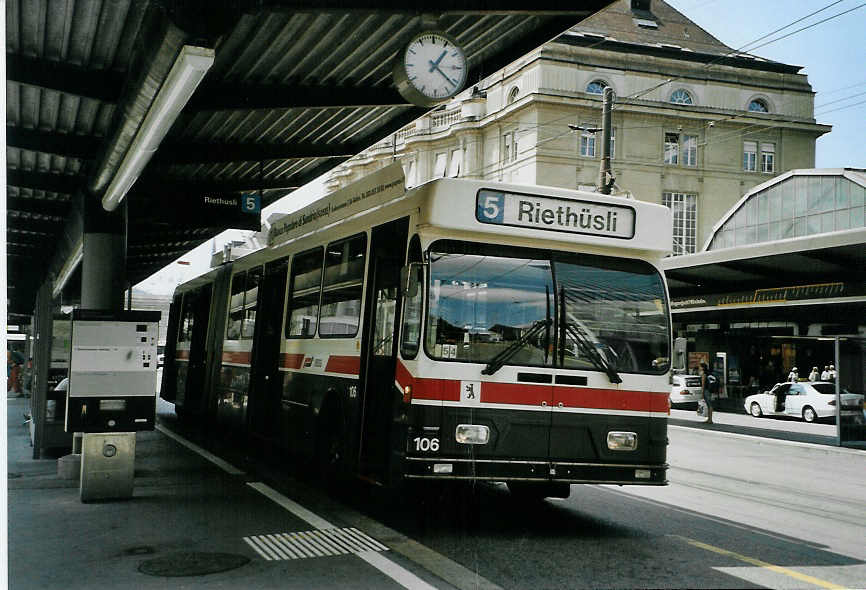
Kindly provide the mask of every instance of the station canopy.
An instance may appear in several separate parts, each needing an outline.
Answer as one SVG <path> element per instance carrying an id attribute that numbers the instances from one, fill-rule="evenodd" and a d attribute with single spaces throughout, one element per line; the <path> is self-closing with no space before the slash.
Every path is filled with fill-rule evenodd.
<path id="1" fill-rule="evenodd" d="M 836 321 L 848 317 L 861 317 L 866 309 L 866 171 L 859 169 L 805 169 L 790 171 L 755 187 L 740 199 L 714 227 L 703 251 L 695 254 L 666 258 L 663 265 L 669 287 L 675 320 L 695 322 L 723 319 L 753 320 L 803 317 L 804 308 L 814 321 Z"/>
<path id="2" fill-rule="evenodd" d="M 207 194 L 219 198 L 249 193 L 258 195 L 261 208 L 312 180 L 367 147 L 373 145 L 429 110 L 410 103 L 397 91 L 392 75 L 394 59 L 416 33 L 426 30 L 442 30 L 459 42 L 467 54 L 467 88 L 610 4 L 610 0 L 584 0 L 568 4 L 543 2 L 515 11 L 511 2 L 439 2 L 425 10 L 390 2 L 327 2 L 260 0 L 6 0 L 7 229 L 8 319 L 17 324 L 33 311 L 36 291 L 46 280 L 54 281 L 55 291 L 77 292 L 84 213 L 114 194 L 125 194 L 117 210 L 127 215 L 126 278 L 131 286 L 231 225 L 196 214 L 196 207 Z M 160 92 L 174 71 L 186 47 L 194 70 L 199 47 L 212 54 L 211 64 L 181 111 L 169 117 L 161 142 L 140 134 L 157 108 L 172 108 L 161 103 Z M 129 160 L 150 157 L 141 173 L 129 173 Z"/>

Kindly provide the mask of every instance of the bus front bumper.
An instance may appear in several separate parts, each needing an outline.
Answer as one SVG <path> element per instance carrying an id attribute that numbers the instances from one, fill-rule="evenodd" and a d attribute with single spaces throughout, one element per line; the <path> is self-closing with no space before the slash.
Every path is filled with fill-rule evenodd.
<path id="1" fill-rule="evenodd" d="M 410 479 L 516 481 L 533 481 L 604 484 L 639 485 L 667 485 L 666 475 L 669 464 L 629 464 L 528 461 L 515 461 L 488 459 L 406 457 L 405 478 Z"/>

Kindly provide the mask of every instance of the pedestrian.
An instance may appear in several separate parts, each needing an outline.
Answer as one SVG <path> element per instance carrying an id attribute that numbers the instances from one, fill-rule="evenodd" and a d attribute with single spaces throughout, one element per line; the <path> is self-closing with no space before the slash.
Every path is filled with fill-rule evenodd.
<path id="1" fill-rule="evenodd" d="M 820 379 L 821 381 L 825 381 L 825 382 L 830 380 L 830 376 L 829 365 L 825 365 L 824 369 L 821 374 Z"/>
<path id="2" fill-rule="evenodd" d="M 833 382 L 835 382 L 836 378 L 836 371 L 835 366 L 831 364 L 830 366 L 829 364 L 829 380 Z"/>
<path id="3" fill-rule="evenodd" d="M 7 350 L 7 394 L 11 393 L 17 396 L 22 396 L 20 382 L 20 365 L 16 362 L 13 354 Z"/>
<path id="4" fill-rule="evenodd" d="M 815 365 L 809 375 L 809 380 L 810 382 L 814 382 L 818 381 L 819 377 L 818 367 L 816 366 Z"/>
<path id="5" fill-rule="evenodd" d="M 792 382 L 796 382 L 799 378 L 798 369 L 795 365 L 791 370 L 788 375 L 787 381 Z"/>
<path id="6" fill-rule="evenodd" d="M 715 382 L 717 382 L 715 376 L 710 374 L 707 364 L 702 362 L 700 365 L 700 369 L 702 389 L 703 400 L 706 405 L 706 418 L 705 423 L 709 424 L 713 423 L 712 417 L 713 413 L 712 402 L 712 390 Z"/>

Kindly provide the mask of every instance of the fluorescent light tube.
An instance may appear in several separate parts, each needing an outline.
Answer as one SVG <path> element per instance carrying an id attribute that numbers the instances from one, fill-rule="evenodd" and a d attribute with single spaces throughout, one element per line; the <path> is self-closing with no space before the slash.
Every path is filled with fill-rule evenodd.
<path id="1" fill-rule="evenodd" d="M 137 179 L 159 146 L 164 137 L 213 63 L 214 59 L 214 49 L 185 45 L 180 52 L 147 113 L 102 200 L 103 208 L 108 211 L 114 210 Z"/>

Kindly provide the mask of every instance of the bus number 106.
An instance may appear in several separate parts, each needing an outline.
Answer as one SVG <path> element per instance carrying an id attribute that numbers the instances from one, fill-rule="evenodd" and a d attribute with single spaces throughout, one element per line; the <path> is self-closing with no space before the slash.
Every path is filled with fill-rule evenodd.
<path id="1" fill-rule="evenodd" d="M 413 441 L 415 445 L 415 450 L 423 452 L 438 452 L 439 448 L 439 438 L 414 437 Z"/>

